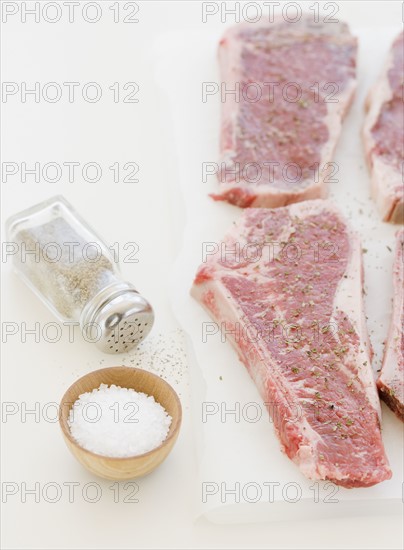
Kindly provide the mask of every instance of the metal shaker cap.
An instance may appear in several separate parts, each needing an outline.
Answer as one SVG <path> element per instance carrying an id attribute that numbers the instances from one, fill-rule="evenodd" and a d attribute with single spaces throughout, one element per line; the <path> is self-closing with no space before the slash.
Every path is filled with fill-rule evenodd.
<path id="1" fill-rule="evenodd" d="M 88 303 L 81 316 L 80 325 L 88 340 L 95 343 L 100 350 L 107 353 L 123 353 L 137 346 L 148 334 L 153 326 L 154 318 L 154 313 L 151 306 L 146 299 L 141 296 L 130 283 L 120 283 L 120 284 L 105 288 Z"/>

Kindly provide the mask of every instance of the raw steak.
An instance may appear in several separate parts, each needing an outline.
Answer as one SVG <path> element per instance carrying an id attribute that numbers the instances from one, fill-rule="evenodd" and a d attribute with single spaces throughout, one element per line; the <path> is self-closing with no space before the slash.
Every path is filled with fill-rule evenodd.
<path id="1" fill-rule="evenodd" d="M 268 408 L 283 449 L 309 479 L 326 479 L 348 488 L 370 486 L 392 477 L 383 446 L 380 428 L 380 404 L 370 362 L 371 352 L 363 313 L 361 245 L 359 239 L 346 225 L 336 208 L 326 201 L 314 200 L 276 209 L 247 209 L 217 249 L 198 270 L 191 293 L 207 310 L 233 344 L 256 384 Z"/>
<path id="2" fill-rule="evenodd" d="M 254 206 L 277 207 L 308 199 L 324 197 L 327 192 L 327 183 L 338 169 L 330 164 L 341 130 L 342 120 L 351 103 L 355 88 L 357 42 L 344 23 L 313 23 L 311 16 L 304 16 L 298 23 L 288 23 L 282 20 L 262 25 L 242 24 L 228 29 L 220 43 L 219 52 L 222 80 L 227 90 L 240 88 L 239 97 L 228 94 L 222 100 L 221 147 L 221 160 L 219 174 L 219 194 L 212 197 L 243 207 Z"/>
<path id="3" fill-rule="evenodd" d="M 404 156 L 404 92 L 403 88 L 404 74 L 404 36 L 402 32 L 394 42 L 382 75 L 376 83 L 368 96 L 366 104 L 367 113 L 363 133 L 366 155 L 371 174 L 371 189 L 373 197 L 384 221 L 395 223 L 404 223 L 404 182 L 403 178 Z"/>
<path id="4" fill-rule="evenodd" d="M 393 286 L 394 288 L 393 311 L 388 339 L 386 345 L 384 358 L 381 372 L 377 384 L 381 397 L 403 422 L 404 420 L 404 266 L 403 262 L 404 230 L 402 229 L 397 233 L 396 246 L 396 254 L 394 266 Z"/>

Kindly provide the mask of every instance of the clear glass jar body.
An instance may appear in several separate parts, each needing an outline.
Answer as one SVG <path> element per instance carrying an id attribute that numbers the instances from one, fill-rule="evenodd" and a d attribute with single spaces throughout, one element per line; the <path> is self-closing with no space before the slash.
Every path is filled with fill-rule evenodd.
<path id="1" fill-rule="evenodd" d="M 41 298 L 60 320 L 80 320 L 83 310 L 99 293 L 122 284 L 118 266 L 108 248 L 102 240 L 76 212 L 70 204 L 61 196 L 56 196 L 16 215 L 9 219 L 6 227 L 8 240 L 17 250 L 13 257 L 14 265 L 19 274 L 37 295 Z"/>

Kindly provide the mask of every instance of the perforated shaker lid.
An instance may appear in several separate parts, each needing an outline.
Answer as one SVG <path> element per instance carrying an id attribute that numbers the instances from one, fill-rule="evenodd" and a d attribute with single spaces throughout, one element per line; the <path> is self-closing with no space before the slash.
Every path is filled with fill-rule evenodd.
<path id="1" fill-rule="evenodd" d="M 88 304 L 83 312 L 80 323 L 87 340 L 95 343 L 100 350 L 107 353 L 123 353 L 137 346 L 148 334 L 153 326 L 154 314 L 151 305 L 127 282 L 112 288 L 106 289 L 99 294 Z"/>

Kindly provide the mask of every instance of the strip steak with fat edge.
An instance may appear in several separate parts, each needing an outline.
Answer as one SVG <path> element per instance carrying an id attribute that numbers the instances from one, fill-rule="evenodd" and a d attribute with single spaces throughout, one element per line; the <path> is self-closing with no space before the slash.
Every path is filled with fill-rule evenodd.
<path id="1" fill-rule="evenodd" d="M 380 426 L 380 404 L 371 366 L 371 350 L 363 313 L 361 244 L 357 235 L 351 231 L 336 208 L 327 201 L 314 200 L 276 209 L 247 208 L 215 252 L 199 267 L 191 293 L 210 314 L 231 341 L 248 370 L 269 410 L 283 450 L 308 478 L 327 480 L 348 488 L 370 486 L 390 478 L 391 473 L 382 442 Z"/>
<path id="2" fill-rule="evenodd" d="M 276 207 L 304 200 L 327 196 L 327 184 L 337 172 L 337 166 L 330 164 L 341 130 L 342 121 L 352 101 L 356 85 L 356 65 L 357 43 L 345 23 L 314 23 L 308 14 L 295 23 L 288 23 L 282 19 L 266 24 L 239 24 L 227 30 L 220 42 L 219 56 L 223 84 L 228 91 L 222 101 L 221 144 L 221 159 L 219 171 L 219 192 L 212 197 L 243 207 L 255 206 Z M 230 92 L 238 89 L 238 95 Z"/>
<path id="3" fill-rule="evenodd" d="M 396 246 L 394 266 L 393 281 L 394 296 L 393 299 L 393 309 L 388 338 L 386 344 L 382 368 L 380 375 L 377 381 L 377 385 L 379 389 L 380 396 L 402 421 L 404 421 L 404 263 L 404 257 L 403 253 L 404 241 L 404 228 L 397 233 L 396 240 Z"/>
<path id="4" fill-rule="evenodd" d="M 404 223 L 404 121 L 404 36 L 402 32 L 394 42 L 381 76 L 370 92 L 365 105 L 367 112 L 363 133 L 366 155 L 371 174 L 371 192 L 384 222 Z"/>

